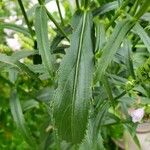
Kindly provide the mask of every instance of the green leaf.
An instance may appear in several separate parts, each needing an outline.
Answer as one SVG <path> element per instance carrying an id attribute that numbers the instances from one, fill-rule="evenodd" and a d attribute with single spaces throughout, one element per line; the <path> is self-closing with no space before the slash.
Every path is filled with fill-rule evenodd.
<path id="1" fill-rule="evenodd" d="M 12 67 L 14 67 L 18 69 L 20 68 L 16 65 L 14 60 L 10 58 L 12 57 L 8 56 L 5 54 L 0 53 L 0 62 L 4 63 Z"/>
<path id="2" fill-rule="evenodd" d="M 35 15 L 35 30 L 37 39 L 38 49 L 39 47 L 39 52 L 42 58 L 43 63 L 48 70 L 48 72 L 49 72 L 51 76 L 53 71 L 52 60 L 52 56 L 50 52 L 48 36 L 48 30 L 47 21 L 47 17 L 46 10 L 44 6 L 40 6 L 36 8 Z"/>
<path id="3" fill-rule="evenodd" d="M 28 129 L 25 125 L 25 121 L 21 106 L 18 95 L 16 90 L 13 90 L 10 97 L 10 106 L 12 115 L 15 122 L 20 131 L 29 145 L 33 145 L 35 144 L 33 138 L 32 138 Z"/>
<path id="4" fill-rule="evenodd" d="M 38 75 L 28 68 L 28 66 L 18 61 L 16 61 L 15 65 L 16 63 L 17 67 L 21 68 L 19 69 L 21 70 L 31 77 L 31 78 L 37 80 L 35 81 L 41 82 L 41 81 L 38 77 Z"/>
<path id="5" fill-rule="evenodd" d="M 20 59 L 20 57 L 17 58 L 16 55 L 12 56 L 8 56 L 5 54 L 0 53 L 0 62 L 4 63 L 6 68 L 14 68 L 20 71 L 22 71 L 26 73 L 28 74 L 26 75 L 28 75 L 32 78 L 40 82 L 39 78 L 38 80 L 38 75 L 36 74 L 28 68 L 29 67 L 24 64 L 18 61 L 17 59 Z"/>
<path id="6" fill-rule="evenodd" d="M 142 20 L 150 22 L 150 12 L 149 14 L 148 12 L 144 14 L 141 18 Z"/>
<path id="7" fill-rule="evenodd" d="M 103 51 L 102 55 L 98 63 L 98 66 L 96 72 L 96 78 L 95 80 L 97 81 L 101 79 L 102 75 L 104 75 L 107 68 L 109 64 L 110 64 L 112 60 L 114 55 L 120 46 L 123 40 L 132 27 L 133 27 L 134 23 L 134 22 L 130 20 L 127 20 L 123 21 L 117 24 L 110 38 L 104 48 Z"/>
<path id="8" fill-rule="evenodd" d="M 110 106 L 109 102 L 108 101 L 104 101 L 101 105 L 98 111 L 98 115 L 97 113 L 95 121 L 94 123 L 93 132 L 93 138 L 96 139 L 97 137 L 97 135 L 102 126 L 102 124 L 104 120 L 104 119 L 106 116 L 108 112 L 108 110 Z"/>
<path id="9" fill-rule="evenodd" d="M 102 15 L 108 12 L 117 8 L 118 8 L 118 2 L 116 1 L 112 2 L 110 2 L 104 5 L 99 7 L 100 8 L 95 8 L 97 9 L 93 10 L 93 15 L 94 17 L 100 15 Z"/>
<path id="10" fill-rule="evenodd" d="M 138 146 L 139 150 L 141 150 L 141 146 L 137 136 L 136 133 L 137 124 L 136 126 L 133 122 L 132 124 L 126 124 L 124 125 L 127 131 L 129 132 L 133 139 L 136 145 Z"/>
<path id="11" fill-rule="evenodd" d="M 105 29 L 104 24 L 99 21 L 96 21 L 95 25 L 96 27 L 96 43 L 95 50 L 96 52 L 102 49 L 106 41 Z"/>
<path id="12" fill-rule="evenodd" d="M 25 112 L 35 107 L 37 107 L 35 108 L 39 107 L 39 102 L 36 101 L 36 100 L 30 99 L 32 100 L 25 101 L 22 105 L 23 112 Z"/>
<path id="13" fill-rule="evenodd" d="M 94 137 L 93 133 L 94 125 L 94 121 L 95 120 L 91 119 L 89 121 L 88 127 L 87 134 L 82 144 L 80 145 L 79 150 L 106 150 L 104 147 L 104 141 L 100 132 L 100 131 L 98 132 L 96 136 L 97 136 L 96 140 L 93 140 L 93 135 Z"/>
<path id="14" fill-rule="evenodd" d="M 51 47 L 51 52 L 54 53 L 60 43 L 65 37 L 66 36 L 62 35 L 63 34 L 58 31 L 60 30 L 56 31 L 58 32 L 57 35 L 56 35 L 51 43 L 50 49 Z M 64 30 L 67 35 L 67 36 L 72 33 L 72 28 L 69 24 L 69 26 L 66 26 L 64 29 Z M 62 53 L 64 53 L 64 51 L 59 51 Z"/>
<path id="15" fill-rule="evenodd" d="M 125 65 L 129 73 L 129 76 L 133 76 L 131 77 L 135 78 L 135 75 L 133 66 L 133 62 L 131 57 L 132 47 L 131 42 L 129 40 L 125 40 L 123 44 L 123 48 L 122 48 L 124 60 L 125 60 Z"/>
<path id="16" fill-rule="evenodd" d="M 150 5 L 150 1 L 148 0 L 143 0 L 143 2 L 140 8 L 137 13 L 136 13 L 134 17 L 138 19 L 142 16 L 144 15 L 144 14 L 147 10 L 148 8 L 149 10 Z"/>
<path id="17" fill-rule="evenodd" d="M 150 38 L 143 28 L 138 22 L 134 27 L 133 30 L 138 36 L 139 34 L 139 36 L 145 45 L 148 51 L 150 52 Z"/>
<path id="18" fill-rule="evenodd" d="M 62 139 L 74 143 L 80 143 L 84 137 L 87 126 L 88 116 L 88 110 L 92 93 L 91 86 L 93 70 L 93 55 L 91 35 L 92 21 L 92 17 L 90 12 L 77 12 L 73 19 L 73 32 L 71 40 L 71 47 L 67 51 L 66 55 L 62 61 L 59 71 L 58 86 L 54 98 L 54 114 L 55 124 L 58 130 L 58 133 Z M 78 25 L 76 26 L 76 22 Z"/>
<path id="19" fill-rule="evenodd" d="M 32 50 L 34 51 L 22 50 L 20 51 L 18 51 L 14 52 L 11 56 L 14 61 L 20 60 L 20 59 L 28 57 L 33 55 L 38 54 L 38 51 Z"/>
<path id="20" fill-rule="evenodd" d="M 36 95 L 37 99 L 40 99 L 38 100 L 46 103 L 47 103 L 53 99 L 54 88 L 52 87 L 48 87 L 44 88 L 38 91 Z"/>
<path id="21" fill-rule="evenodd" d="M 27 28 L 25 28 L 21 26 L 9 23 L 0 23 L 0 29 L 4 29 L 5 28 L 19 32 L 24 34 L 28 36 L 30 36 L 30 34 Z"/>

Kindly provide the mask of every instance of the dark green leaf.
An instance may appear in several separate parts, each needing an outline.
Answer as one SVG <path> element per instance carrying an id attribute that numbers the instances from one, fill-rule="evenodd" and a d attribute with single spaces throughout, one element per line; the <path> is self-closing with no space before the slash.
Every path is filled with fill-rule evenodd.
<path id="1" fill-rule="evenodd" d="M 117 24 L 110 38 L 104 48 L 103 51 L 102 55 L 98 63 L 98 66 L 96 72 L 96 81 L 101 79 L 102 75 L 104 75 L 106 70 L 108 66 L 111 62 L 113 58 L 114 55 L 120 46 L 120 45 L 127 34 L 132 27 L 133 27 L 134 23 L 135 22 L 128 20 L 124 20 L 126 21 L 123 21 Z"/>
<path id="2" fill-rule="evenodd" d="M 43 63 L 48 70 L 48 72 L 49 72 L 51 76 L 53 71 L 52 60 L 52 56 L 50 52 L 48 36 L 48 30 L 47 21 L 47 17 L 46 10 L 44 6 L 40 6 L 36 8 L 35 15 L 35 29 L 37 40 L 39 51 L 40 54 L 42 58 Z"/>
<path id="3" fill-rule="evenodd" d="M 133 30 L 136 34 L 138 34 L 141 39 L 145 45 L 148 51 L 150 52 L 150 38 L 146 32 L 143 28 L 138 22 L 134 27 Z"/>
<path id="4" fill-rule="evenodd" d="M 35 144 L 33 139 L 32 138 L 28 129 L 25 125 L 24 115 L 23 114 L 19 99 L 18 95 L 16 90 L 13 90 L 11 94 L 10 101 L 10 106 L 12 115 L 15 122 L 17 126 L 20 130 L 22 134 L 26 140 L 30 145 L 34 145 Z"/>
<path id="5" fill-rule="evenodd" d="M 25 28 L 21 26 L 13 24 L 7 23 L 0 23 L 0 29 L 4 29 L 5 28 L 13 30 L 24 34 L 28 36 L 30 36 L 30 34 L 28 30 L 28 29 Z"/>
<path id="6" fill-rule="evenodd" d="M 100 7 L 95 9 L 93 12 L 93 16 L 101 15 L 106 13 L 117 8 L 118 6 L 118 2 L 116 1 L 112 2 L 110 2 Z"/>
<path id="7" fill-rule="evenodd" d="M 93 67 L 93 55 L 91 35 L 92 21 L 91 12 L 77 12 L 74 17 L 73 22 L 79 23 L 76 27 L 73 23 L 73 32 L 71 40 L 71 47 L 67 51 L 67 53 L 62 62 L 60 68 L 58 75 L 59 75 L 58 83 L 58 87 L 55 94 L 54 99 L 54 114 L 55 124 L 58 130 L 58 133 L 62 139 L 73 143 L 77 143 L 81 142 L 84 137 L 87 125 L 88 117 L 88 110 L 90 102 L 91 96 L 91 91 L 92 93 L 91 87 Z"/>
<path id="8" fill-rule="evenodd" d="M 96 24 L 96 43 L 95 50 L 96 52 L 102 49 L 106 41 L 105 29 L 104 24 L 98 21 L 94 24 Z"/>
<path id="9" fill-rule="evenodd" d="M 20 59 L 28 57 L 33 55 L 38 54 L 38 51 L 32 50 L 34 51 L 21 50 L 22 51 L 17 51 L 12 54 L 11 56 L 14 61 L 20 60 Z"/>

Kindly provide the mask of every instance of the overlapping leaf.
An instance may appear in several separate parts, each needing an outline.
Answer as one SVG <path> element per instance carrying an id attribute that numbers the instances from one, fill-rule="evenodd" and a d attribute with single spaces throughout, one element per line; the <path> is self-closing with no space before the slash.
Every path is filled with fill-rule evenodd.
<path id="1" fill-rule="evenodd" d="M 145 45 L 148 51 L 150 52 L 150 38 L 143 28 L 138 22 L 134 27 L 133 30 L 136 34 L 138 34 L 141 39 Z"/>
<path id="2" fill-rule="evenodd" d="M 0 29 L 6 29 L 4 28 L 8 29 L 22 33 L 28 36 L 30 36 L 30 34 L 28 30 L 28 29 L 25 28 L 21 26 L 9 23 L 1 23 L 0 25 Z"/>
<path id="3" fill-rule="evenodd" d="M 31 145 L 35 145 L 34 141 L 28 129 L 25 125 L 24 115 L 23 114 L 21 106 L 18 95 L 16 90 L 13 90 L 10 98 L 10 106 L 12 115 L 15 122 L 17 126 L 21 132 L 27 142 Z"/>
<path id="4" fill-rule="evenodd" d="M 96 73 L 96 81 L 101 79 L 102 75 L 104 75 L 105 72 L 108 66 L 111 62 L 113 58 L 114 55 L 120 46 L 120 45 L 125 37 L 126 35 L 133 26 L 134 24 L 135 23 L 131 20 L 126 20 L 124 21 L 123 21 L 117 24 L 110 38 L 105 46 L 103 50 L 103 53 L 98 63 L 98 65 Z"/>
<path id="5" fill-rule="evenodd" d="M 53 70 L 52 63 L 52 57 L 50 52 L 48 36 L 48 30 L 47 21 L 47 17 L 46 10 L 44 6 L 39 6 L 36 8 L 35 15 L 35 29 L 37 40 L 39 51 L 40 54 L 42 58 L 43 63 L 47 69 L 50 74 L 52 75 Z"/>
<path id="6" fill-rule="evenodd" d="M 93 12 L 93 16 L 96 16 L 104 14 L 108 12 L 117 8 L 118 6 L 118 2 L 116 1 L 112 2 L 110 2 L 100 7 L 95 9 Z"/>

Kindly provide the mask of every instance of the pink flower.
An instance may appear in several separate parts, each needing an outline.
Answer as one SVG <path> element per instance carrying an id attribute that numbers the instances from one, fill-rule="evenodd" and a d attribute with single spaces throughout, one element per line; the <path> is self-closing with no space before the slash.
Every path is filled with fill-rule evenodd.
<path id="1" fill-rule="evenodd" d="M 139 109 L 131 110 L 130 109 L 129 113 L 132 118 L 132 120 L 134 123 L 139 122 L 141 121 L 144 116 L 144 108 L 137 108 Z"/>

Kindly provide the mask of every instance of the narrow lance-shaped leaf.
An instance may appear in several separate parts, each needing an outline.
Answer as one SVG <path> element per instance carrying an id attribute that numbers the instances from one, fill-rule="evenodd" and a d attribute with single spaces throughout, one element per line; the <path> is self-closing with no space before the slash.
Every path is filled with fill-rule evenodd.
<path id="1" fill-rule="evenodd" d="M 38 81 L 41 81 L 38 79 L 38 75 L 36 74 L 32 71 L 24 64 L 17 60 L 21 59 L 19 58 L 21 57 L 17 56 L 17 53 L 15 56 L 15 54 L 11 56 L 8 56 L 5 54 L 0 53 L 0 62 L 2 62 L 5 67 L 8 68 L 13 68 L 19 70 L 17 71 L 22 71 L 26 73 L 28 74 L 26 75 L 28 75 L 34 79 Z M 31 53 L 27 53 L 25 54 L 24 52 L 24 57 L 25 55 L 28 56 L 31 54 L 35 54 L 32 52 L 33 53 L 29 52 Z"/>
<path id="2" fill-rule="evenodd" d="M 25 125 L 24 115 L 23 114 L 20 102 L 18 97 L 17 92 L 16 90 L 13 90 L 11 94 L 10 101 L 10 106 L 12 115 L 15 122 L 17 126 L 20 130 L 25 139 L 30 145 L 34 145 L 35 144 L 33 139 L 28 129 Z"/>
<path id="3" fill-rule="evenodd" d="M 112 1 L 114 2 L 110 2 L 102 6 L 100 6 L 100 7 L 95 9 L 94 11 L 93 9 L 93 15 L 94 17 L 100 15 L 102 15 L 112 10 L 115 10 L 118 6 L 118 2 L 116 1 Z"/>
<path id="4" fill-rule="evenodd" d="M 150 38 L 143 28 L 138 22 L 134 27 L 133 30 L 136 34 L 138 34 L 141 39 L 145 45 L 148 51 L 150 52 Z"/>
<path id="5" fill-rule="evenodd" d="M 103 47 L 106 41 L 105 29 L 103 23 L 102 24 L 99 20 L 95 23 L 96 29 L 96 36 L 97 36 L 96 40 L 95 51 L 101 50 Z"/>
<path id="6" fill-rule="evenodd" d="M 0 23 L 0 29 L 6 29 L 4 28 L 8 29 L 22 33 L 28 36 L 30 36 L 30 34 L 27 28 L 25 28 L 21 26 L 9 23 Z"/>
<path id="7" fill-rule="evenodd" d="M 129 73 L 129 75 L 133 77 L 134 79 L 135 77 L 135 75 L 133 66 L 133 62 L 131 57 L 132 47 L 131 42 L 129 40 L 125 40 L 124 43 L 124 50 L 123 48 L 124 52 L 125 56 L 124 55 L 125 60 L 125 64 Z"/>
<path id="8" fill-rule="evenodd" d="M 16 68 L 19 69 L 19 68 L 15 63 L 15 62 L 11 57 L 6 55 L 7 54 L 0 53 L 0 62 L 1 62 L 8 65 Z"/>
<path id="9" fill-rule="evenodd" d="M 103 51 L 102 55 L 98 63 L 98 66 L 96 72 L 96 78 L 95 80 L 97 81 L 101 79 L 102 75 L 104 75 L 105 72 L 108 66 L 111 62 L 113 58 L 114 55 L 120 46 L 120 45 L 125 37 L 126 35 L 133 26 L 134 24 L 135 23 L 131 20 L 125 20 L 125 21 L 118 23 L 115 28 L 110 38 L 104 48 Z"/>
<path id="10" fill-rule="evenodd" d="M 55 124 L 58 130 L 58 134 L 62 139 L 73 143 L 77 143 L 81 142 L 84 137 L 87 125 L 88 117 L 88 110 L 92 93 L 91 86 L 93 70 L 93 55 L 91 35 L 92 21 L 92 17 L 90 12 L 77 12 L 73 19 L 73 32 L 71 40 L 71 47 L 67 51 L 67 53 L 62 62 L 60 68 L 58 75 L 59 75 L 58 83 L 58 87 L 55 94 L 54 99 L 54 114 Z"/>
<path id="11" fill-rule="evenodd" d="M 35 30 L 37 39 L 38 49 L 39 47 L 39 52 L 42 58 L 43 63 L 48 70 L 51 75 L 52 75 L 53 70 L 52 63 L 52 56 L 50 52 L 48 36 L 48 30 L 47 21 L 47 17 L 46 10 L 44 6 L 40 6 L 36 8 L 35 15 Z"/>

